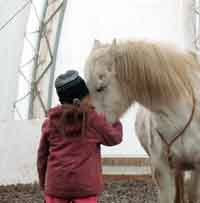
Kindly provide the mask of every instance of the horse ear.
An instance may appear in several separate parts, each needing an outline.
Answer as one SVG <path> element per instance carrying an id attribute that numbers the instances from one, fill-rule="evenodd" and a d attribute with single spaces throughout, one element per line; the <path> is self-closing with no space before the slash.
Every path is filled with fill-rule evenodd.
<path id="1" fill-rule="evenodd" d="M 98 49 L 96 48 L 100 48 L 101 44 L 101 42 L 100 41 L 95 39 L 94 42 L 93 46 L 93 50 Z"/>
<path id="2" fill-rule="evenodd" d="M 118 41 L 114 38 L 113 40 L 110 48 L 111 54 L 114 54 L 116 50 L 117 42 Z"/>
<path id="3" fill-rule="evenodd" d="M 111 45 L 109 49 L 111 50 L 109 50 L 110 52 L 111 60 L 113 60 L 113 62 L 116 55 L 116 50 L 117 42 L 115 38 L 114 38 Z M 108 71 L 111 72 L 115 71 L 114 70 L 113 67 L 113 63 L 112 65 L 108 67 Z"/>
<path id="4" fill-rule="evenodd" d="M 117 45 L 117 41 L 115 37 L 112 42 L 112 46 L 116 46 Z"/>

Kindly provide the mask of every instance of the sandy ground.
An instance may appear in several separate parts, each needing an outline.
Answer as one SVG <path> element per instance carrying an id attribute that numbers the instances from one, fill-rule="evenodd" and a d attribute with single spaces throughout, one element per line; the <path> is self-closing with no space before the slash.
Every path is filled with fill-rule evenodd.
<path id="1" fill-rule="evenodd" d="M 157 203 L 157 192 L 155 187 L 152 183 L 148 183 L 141 181 L 129 181 L 131 182 L 125 181 L 117 181 L 113 182 L 109 182 L 105 183 L 105 190 L 101 196 L 100 195 L 99 203 Z M 37 184 L 32 184 L 34 185 L 20 185 L 12 186 L 14 185 L 6 186 L 0 186 L 0 203 L 43 203 L 43 198 L 42 193 L 41 193 Z"/>

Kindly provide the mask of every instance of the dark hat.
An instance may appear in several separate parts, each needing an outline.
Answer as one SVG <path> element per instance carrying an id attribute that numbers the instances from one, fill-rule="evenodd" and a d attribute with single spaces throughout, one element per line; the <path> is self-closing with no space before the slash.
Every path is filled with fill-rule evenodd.
<path id="1" fill-rule="evenodd" d="M 80 100 L 86 96 L 89 95 L 89 91 L 86 85 L 84 80 L 80 77 L 78 72 L 74 70 L 70 70 L 65 73 L 58 76 L 55 81 L 55 86 L 57 94 L 61 103 L 70 103 L 72 104 L 74 99 L 78 99 Z"/>

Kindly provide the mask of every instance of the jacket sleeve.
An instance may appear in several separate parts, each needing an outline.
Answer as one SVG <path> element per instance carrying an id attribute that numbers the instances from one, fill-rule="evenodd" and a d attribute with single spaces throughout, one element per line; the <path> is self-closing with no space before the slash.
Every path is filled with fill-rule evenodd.
<path id="1" fill-rule="evenodd" d="M 49 152 L 49 145 L 47 137 L 48 133 L 48 120 L 47 120 L 43 123 L 42 128 L 42 134 L 40 140 L 39 146 L 37 154 L 37 167 L 39 179 L 39 184 L 41 189 L 44 190 L 45 181 L 45 177 L 47 165 L 47 163 Z"/>
<path id="2" fill-rule="evenodd" d="M 118 144 L 121 143 L 122 139 L 122 125 L 120 121 L 118 121 L 112 124 L 108 123 L 106 119 L 103 115 L 98 114 L 94 109 L 90 114 L 88 118 L 88 123 L 91 128 L 95 131 L 95 138 L 98 143 L 108 146 L 113 146 Z"/>

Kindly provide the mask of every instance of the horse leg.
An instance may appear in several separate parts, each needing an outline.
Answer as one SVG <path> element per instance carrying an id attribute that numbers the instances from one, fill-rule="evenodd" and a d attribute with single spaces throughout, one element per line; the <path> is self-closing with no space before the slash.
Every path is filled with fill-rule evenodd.
<path id="1" fill-rule="evenodd" d="M 176 194 L 175 203 L 184 203 L 184 171 L 179 170 L 175 170 L 175 180 Z"/>
<path id="2" fill-rule="evenodd" d="M 158 188 L 158 195 L 160 202 L 161 203 L 173 203 L 175 202 L 176 194 L 175 180 L 175 176 L 174 174 L 169 167 L 170 166 L 165 165 L 153 167 L 152 166 L 152 170 L 153 176 Z"/>
<path id="3" fill-rule="evenodd" d="M 191 177 L 189 187 L 189 203 L 200 203 L 200 170 L 196 170 L 198 169 L 195 170 L 191 172 Z"/>

